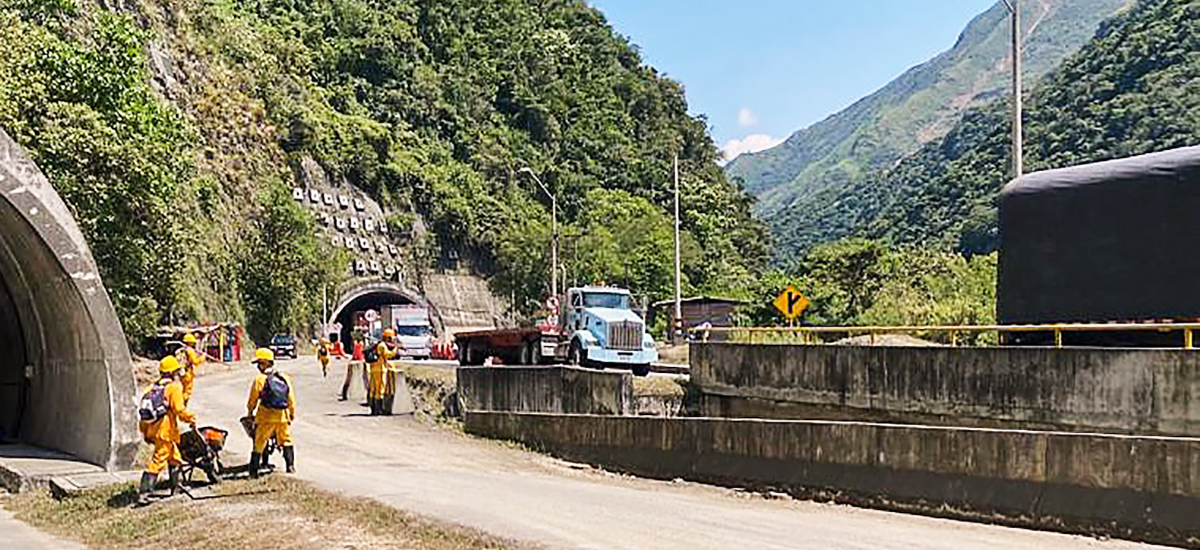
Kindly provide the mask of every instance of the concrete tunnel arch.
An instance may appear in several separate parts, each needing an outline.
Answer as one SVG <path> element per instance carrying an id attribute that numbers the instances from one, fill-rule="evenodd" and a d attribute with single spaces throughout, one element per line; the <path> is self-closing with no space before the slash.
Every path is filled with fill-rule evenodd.
<path id="1" fill-rule="evenodd" d="M 90 251 L 70 211 L 44 175 L 13 140 L 0 129 L 0 345 L 0 441 L 17 442 L 64 452 L 111 470 L 128 467 L 134 459 L 137 439 L 134 378 L 126 339 Z"/>
<path id="2" fill-rule="evenodd" d="M 341 323 L 342 329 L 339 336 L 342 342 L 348 342 L 353 326 L 353 312 L 385 305 L 416 305 L 428 308 L 435 334 L 444 334 L 444 324 L 437 309 L 423 297 L 420 293 L 396 283 L 387 281 L 371 281 L 347 287 L 341 294 L 326 324 Z"/>

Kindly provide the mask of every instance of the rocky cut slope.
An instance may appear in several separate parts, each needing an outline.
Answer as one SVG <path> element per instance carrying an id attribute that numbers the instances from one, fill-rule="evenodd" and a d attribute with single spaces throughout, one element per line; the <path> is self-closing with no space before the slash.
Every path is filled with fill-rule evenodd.
<path id="1" fill-rule="evenodd" d="M 1009 12 L 1001 1 L 969 23 L 952 49 L 908 71 L 872 95 L 821 122 L 795 133 L 782 144 L 769 150 L 739 156 L 726 167 L 726 172 L 733 180 L 740 180 L 758 199 L 756 214 L 766 221 L 776 237 L 779 258 L 816 243 L 831 240 L 846 234 L 839 221 L 814 215 L 830 206 L 827 202 L 839 190 L 865 181 L 877 170 L 890 167 L 923 145 L 948 133 L 964 111 L 987 103 L 1005 94 L 1011 73 Z M 1021 2 L 1027 38 L 1025 76 L 1031 84 L 1089 40 L 1101 22 L 1127 4 L 1130 0 L 1025 0 Z"/>

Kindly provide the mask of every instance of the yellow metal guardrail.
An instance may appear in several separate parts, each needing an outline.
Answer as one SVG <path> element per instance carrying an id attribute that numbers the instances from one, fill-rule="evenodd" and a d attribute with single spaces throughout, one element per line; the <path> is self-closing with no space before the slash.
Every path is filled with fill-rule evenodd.
<path id="1" fill-rule="evenodd" d="M 958 334 L 998 333 L 1029 333 L 1036 332 L 1053 333 L 1055 347 L 1063 348 L 1063 334 L 1073 332 L 1182 332 L 1182 348 L 1194 350 L 1194 333 L 1200 330 L 1200 323 L 1106 323 L 1102 324 L 1068 323 L 1064 324 L 1030 325 L 950 325 L 910 326 L 835 326 L 763 327 L 727 327 L 689 330 L 694 334 L 699 334 L 707 342 L 711 333 L 747 334 L 750 344 L 766 338 L 756 338 L 755 335 L 774 334 L 792 335 L 807 343 L 816 342 L 821 334 L 842 334 L 851 337 L 867 335 L 871 338 L 870 342 L 873 346 L 878 336 L 888 334 L 937 333 L 948 334 L 951 345 L 958 345 Z"/>

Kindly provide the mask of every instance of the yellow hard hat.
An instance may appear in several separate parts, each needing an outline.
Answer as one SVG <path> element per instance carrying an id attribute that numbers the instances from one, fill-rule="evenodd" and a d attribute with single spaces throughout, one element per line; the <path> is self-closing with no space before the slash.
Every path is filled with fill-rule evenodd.
<path id="1" fill-rule="evenodd" d="M 190 333 L 183 335 L 182 341 L 186 344 L 196 344 L 197 340 L 196 336 Z"/>
<path id="2" fill-rule="evenodd" d="M 273 362 L 275 358 L 273 351 L 267 348 L 258 348 L 255 352 L 255 362 Z"/>
<path id="3" fill-rule="evenodd" d="M 169 374 L 180 370 L 182 367 L 180 363 L 174 355 L 168 355 L 161 360 L 159 366 L 159 372 L 163 374 Z"/>
<path id="4" fill-rule="evenodd" d="M 384 329 L 382 335 L 384 337 L 395 337 L 396 333 L 391 327 Z"/>

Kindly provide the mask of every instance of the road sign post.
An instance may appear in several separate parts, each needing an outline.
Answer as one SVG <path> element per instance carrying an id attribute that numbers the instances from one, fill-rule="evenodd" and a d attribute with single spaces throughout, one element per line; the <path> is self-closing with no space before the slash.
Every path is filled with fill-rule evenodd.
<path id="1" fill-rule="evenodd" d="M 778 310 L 790 321 L 792 321 L 801 316 L 805 309 L 810 305 L 810 301 L 798 290 L 793 286 L 789 285 L 784 291 L 777 296 L 773 303 Z"/>

